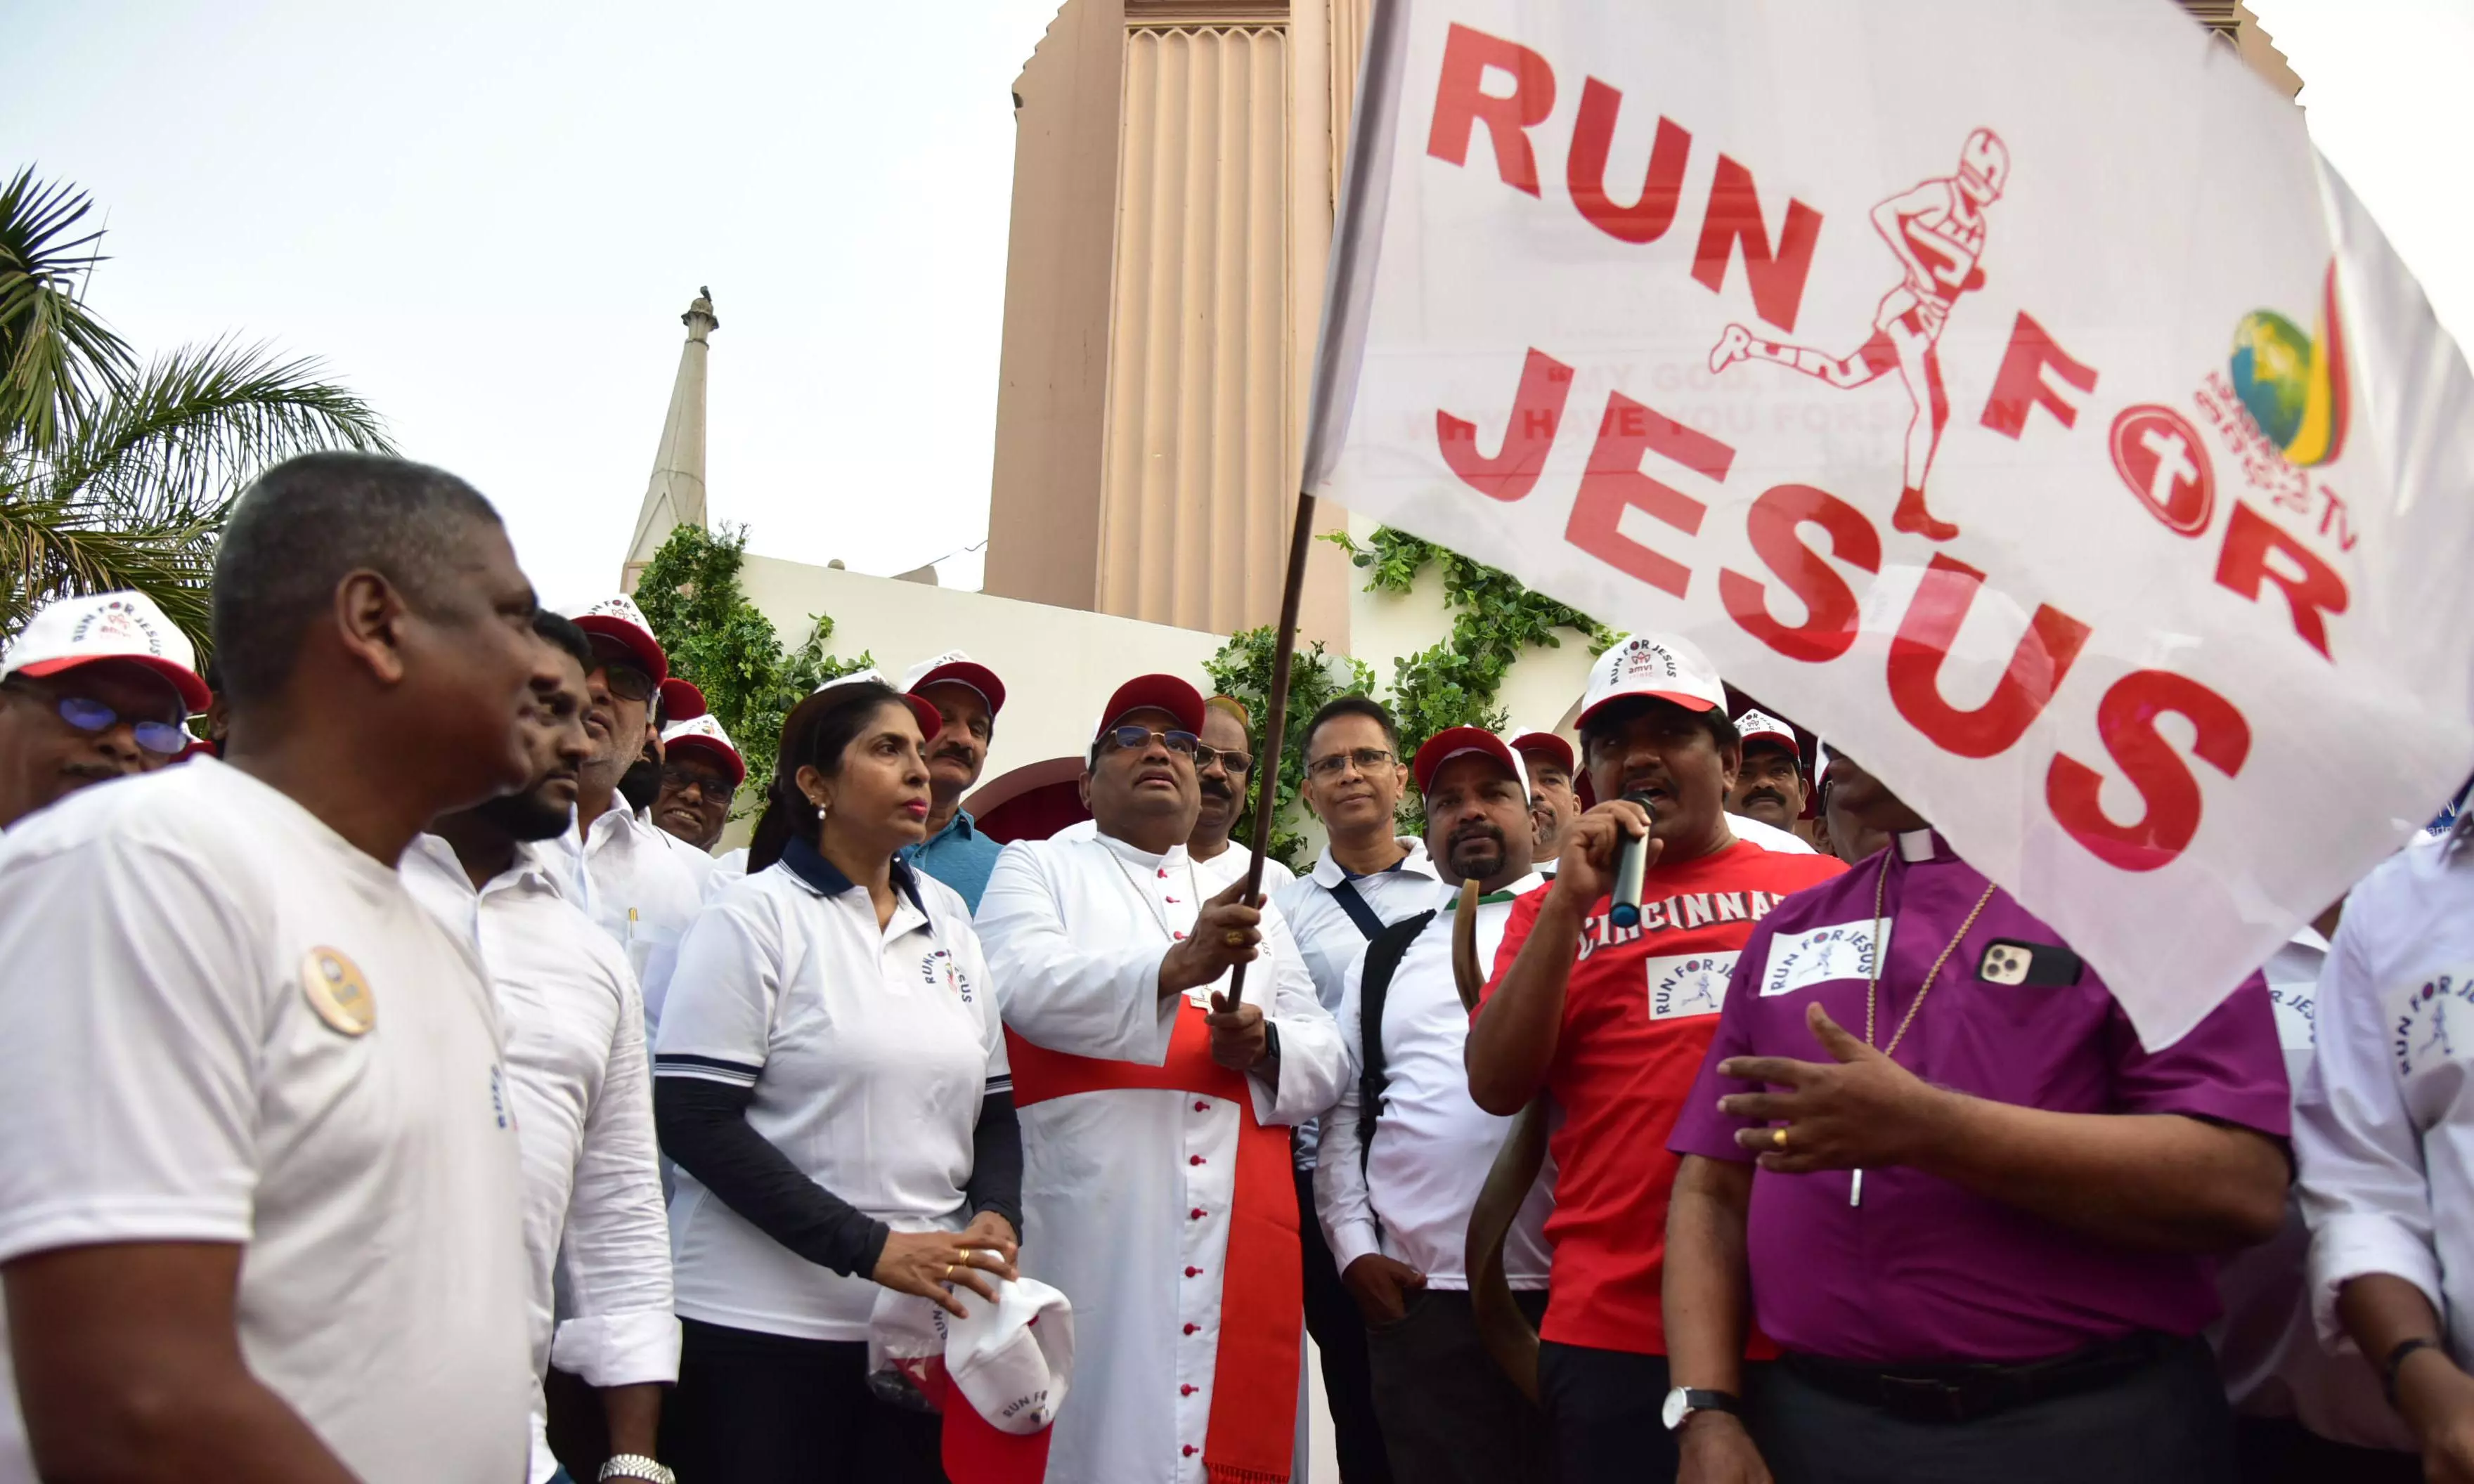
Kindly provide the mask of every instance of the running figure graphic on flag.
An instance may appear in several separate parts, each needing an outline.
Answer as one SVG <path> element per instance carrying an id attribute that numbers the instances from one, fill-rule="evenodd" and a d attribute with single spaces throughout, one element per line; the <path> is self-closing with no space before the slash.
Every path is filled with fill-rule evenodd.
<path id="1" fill-rule="evenodd" d="M 1905 279 L 1881 299 L 1871 339 L 1848 357 L 1756 337 L 1742 324 L 1729 324 L 1709 361 L 1713 374 L 1748 358 L 1782 365 L 1845 391 L 1865 385 L 1896 369 L 1916 407 L 1905 441 L 1904 485 L 1893 520 L 1895 528 L 1942 542 L 1958 535 L 1958 527 L 1933 517 L 1927 506 L 1924 488 L 1951 410 L 1938 360 L 1938 342 L 1957 299 L 1985 282 L 1980 263 L 1987 237 L 1985 208 L 2001 195 L 2011 169 L 2007 148 L 1996 132 L 1978 128 L 1965 141 L 1954 176 L 1929 179 L 1873 208 L 1874 226 L 1905 269 Z"/>

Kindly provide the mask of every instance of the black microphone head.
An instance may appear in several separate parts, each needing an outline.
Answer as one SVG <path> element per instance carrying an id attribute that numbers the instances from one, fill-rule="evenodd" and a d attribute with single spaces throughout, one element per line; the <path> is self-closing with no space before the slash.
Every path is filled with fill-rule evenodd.
<path id="1" fill-rule="evenodd" d="M 1654 818 L 1655 811 L 1652 800 L 1645 792 L 1635 790 L 1620 796 L 1623 801 L 1636 803 Z"/>

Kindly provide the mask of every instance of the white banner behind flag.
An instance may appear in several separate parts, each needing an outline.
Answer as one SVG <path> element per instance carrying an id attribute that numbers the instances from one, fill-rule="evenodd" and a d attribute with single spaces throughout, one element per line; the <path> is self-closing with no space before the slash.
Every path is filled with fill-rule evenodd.
<path id="1" fill-rule="evenodd" d="M 2310 148 L 2302 115 L 2167 0 L 1389 0 L 1374 26 L 1327 320 L 1308 488 L 1494 564 L 1619 628 L 1680 632 L 1707 649 L 1733 682 L 1864 762 L 2104 971 L 2149 1045 L 2169 1042 L 2429 816 L 2474 762 L 2474 379 L 2372 221 Z"/>

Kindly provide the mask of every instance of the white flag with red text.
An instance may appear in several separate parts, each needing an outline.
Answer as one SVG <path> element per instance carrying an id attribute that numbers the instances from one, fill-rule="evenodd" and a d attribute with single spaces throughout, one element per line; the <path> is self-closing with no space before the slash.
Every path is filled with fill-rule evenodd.
<path id="1" fill-rule="evenodd" d="M 2433 813 L 2474 760 L 2474 378 L 2375 225 L 2311 147 L 2302 114 L 2168 0 L 1386 0 L 1373 24 L 1335 258 L 1306 473 L 1308 490 L 1484 560 L 1618 628 L 1676 632 L 1701 644 L 1734 684 L 1861 760 L 2098 967 L 2150 1046 L 2172 1041 Z"/>

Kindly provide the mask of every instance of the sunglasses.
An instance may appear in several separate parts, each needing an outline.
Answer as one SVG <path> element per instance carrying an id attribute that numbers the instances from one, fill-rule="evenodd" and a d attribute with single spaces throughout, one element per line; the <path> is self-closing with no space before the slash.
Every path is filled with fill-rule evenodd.
<path id="1" fill-rule="evenodd" d="M 1370 773 L 1375 769 L 1395 760 L 1395 754 L 1385 750 L 1372 748 L 1359 748 L 1350 752 L 1335 754 L 1312 760 L 1308 768 L 1310 774 L 1321 779 L 1335 778 L 1352 764 L 1361 773 Z"/>
<path id="2" fill-rule="evenodd" d="M 658 687 L 648 673 L 632 664 L 613 660 L 604 662 L 600 667 L 607 687 L 614 697 L 633 703 L 647 703 L 656 695 Z"/>
<path id="3" fill-rule="evenodd" d="M 112 707 L 88 698 L 66 695 L 58 701 L 58 712 L 71 727 L 87 733 L 102 733 L 124 719 Z M 183 752 L 192 740 L 185 727 L 178 723 L 132 719 L 131 726 L 135 742 L 143 750 L 165 757 Z"/>
<path id="4" fill-rule="evenodd" d="M 1127 751 L 1144 749 L 1153 740 L 1161 742 L 1170 752 L 1198 757 L 1205 751 L 1195 734 L 1185 730 L 1157 731 L 1137 726 L 1123 726 L 1109 729 L 1102 737 L 1112 750 Z"/>
<path id="5" fill-rule="evenodd" d="M 667 788 L 682 792 L 692 786 L 698 789 L 706 800 L 726 799 L 735 792 L 726 776 L 699 769 L 690 769 L 674 765 L 666 765 L 661 772 L 662 784 Z"/>

